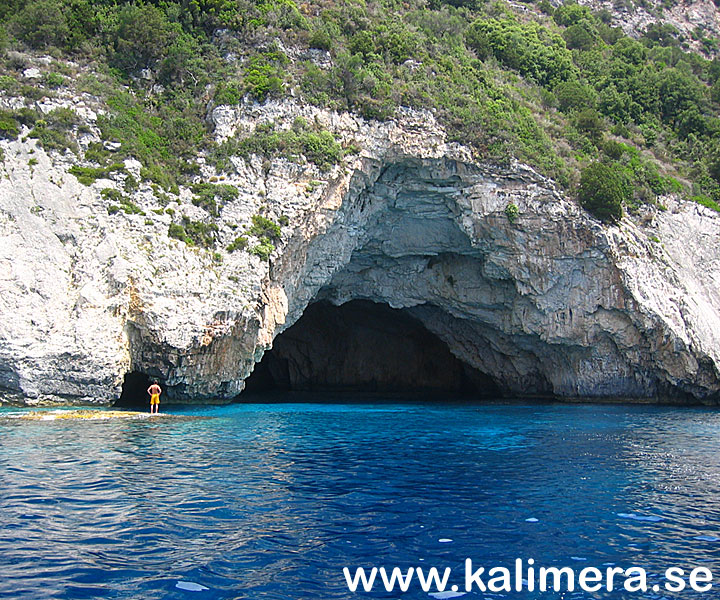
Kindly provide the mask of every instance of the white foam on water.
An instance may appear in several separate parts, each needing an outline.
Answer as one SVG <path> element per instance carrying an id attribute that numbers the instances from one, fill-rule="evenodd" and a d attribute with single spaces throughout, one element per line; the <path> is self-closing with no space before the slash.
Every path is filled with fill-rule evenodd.
<path id="1" fill-rule="evenodd" d="M 701 541 L 711 541 L 715 542 L 716 541 L 720 541 L 720 537 L 704 535 L 699 535 L 701 536 L 695 536 L 693 539 Z"/>
<path id="2" fill-rule="evenodd" d="M 586 561 L 587 559 L 588 558 L 573 556 L 569 557 L 573 560 L 578 561 Z"/>
<path id="3" fill-rule="evenodd" d="M 663 517 L 654 516 L 650 515 L 650 516 L 637 515 L 633 513 L 616 513 L 618 517 L 636 520 L 639 521 L 653 522 L 657 522 L 663 520 Z"/>
<path id="4" fill-rule="evenodd" d="M 531 517 L 524 520 L 527 522 L 531 522 L 532 523 L 539 522 L 539 520 L 537 518 Z"/>
<path id="5" fill-rule="evenodd" d="M 443 543 L 448 543 L 453 542 L 453 540 L 449 538 L 442 538 L 438 539 L 438 542 Z"/>
<path id="6" fill-rule="evenodd" d="M 175 587 L 182 590 L 189 591 L 195 591 L 195 592 L 208 590 L 209 588 L 200 584 L 192 582 L 182 581 L 178 581 Z"/>
<path id="7" fill-rule="evenodd" d="M 441 592 L 429 593 L 428 595 L 438 600 L 443 600 L 447 599 L 460 597 L 466 595 L 466 592 L 450 591 L 445 591 Z"/>

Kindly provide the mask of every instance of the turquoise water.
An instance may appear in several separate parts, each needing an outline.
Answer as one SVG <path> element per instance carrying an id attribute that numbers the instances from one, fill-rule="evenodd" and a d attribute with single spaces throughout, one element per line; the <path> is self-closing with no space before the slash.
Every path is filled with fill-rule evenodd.
<path id="1" fill-rule="evenodd" d="M 401 598 L 400 592 L 349 593 L 342 571 L 343 566 L 449 566 L 462 594 L 463 561 L 469 557 L 476 564 L 509 566 L 514 558 L 534 558 L 538 565 L 581 567 L 612 564 L 647 568 L 651 585 L 668 566 L 707 566 L 720 578 L 720 412 L 710 409 L 599 405 L 305 404 L 237 404 L 226 407 L 170 409 L 175 414 L 209 417 L 195 420 L 31 421 L 3 418 L 18 413 L 18 409 L 0 409 L 0 598 L 159 598 L 272 599 Z M 468 592 L 463 598 L 715 598 L 718 593 L 614 592 L 599 597 L 583 592 L 541 594 L 525 590 L 517 594 Z M 432 598 L 414 583 L 402 598 Z M 179 589 L 178 582 L 189 582 L 209 588 L 198 592 Z"/>

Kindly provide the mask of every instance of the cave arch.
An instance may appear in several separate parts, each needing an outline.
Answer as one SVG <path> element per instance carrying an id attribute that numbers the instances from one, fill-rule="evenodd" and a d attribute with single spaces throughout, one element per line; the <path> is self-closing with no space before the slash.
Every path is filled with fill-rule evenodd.
<path id="1" fill-rule="evenodd" d="M 310 304 L 298 321 L 275 339 L 272 349 L 266 352 L 246 382 L 245 392 L 254 393 L 273 390 L 414 393 L 444 393 L 477 397 L 496 397 L 500 392 L 492 378 L 475 369 L 452 354 L 447 345 L 407 311 L 392 308 L 386 304 L 357 299 L 337 306 L 323 299 Z"/>
<path id="2" fill-rule="evenodd" d="M 449 156 L 425 157 L 398 153 L 396 147 L 380 158 L 359 157 L 353 168 L 342 172 L 321 191 L 281 204 L 292 224 L 258 280 L 250 271 L 228 277 L 239 289 L 220 285 L 218 294 L 204 300 L 192 320 L 185 310 L 179 323 L 164 331 L 141 314 L 127 327 L 132 369 L 161 376 L 168 397 L 177 402 L 230 402 L 243 392 L 272 387 L 287 387 L 400 388 L 423 381 L 419 376 L 409 382 L 387 375 L 356 381 L 317 376 L 318 357 L 307 359 L 298 341 L 290 354 L 295 361 L 285 361 L 280 352 L 297 321 L 323 306 L 340 307 L 358 301 L 376 302 L 413 318 L 445 345 L 448 352 L 463 365 L 463 372 L 486 374 L 503 397 L 577 399 L 609 398 L 681 400 L 678 391 L 704 399 L 718 387 L 716 363 L 687 342 L 687 328 L 674 328 L 683 313 L 672 301 L 666 304 L 654 270 L 648 267 L 654 252 L 634 232 L 603 228 L 531 170 L 515 164 L 501 168 L 470 163 Z M 625 264 L 625 243 L 640 253 Z M 334 354 L 349 355 L 343 347 Z M 304 377 L 303 361 L 310 364 Z"/>

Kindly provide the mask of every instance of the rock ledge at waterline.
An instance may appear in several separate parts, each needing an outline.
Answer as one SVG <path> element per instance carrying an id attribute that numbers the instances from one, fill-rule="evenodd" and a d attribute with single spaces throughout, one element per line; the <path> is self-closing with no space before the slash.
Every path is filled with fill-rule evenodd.
<path id="1" fill-rule="evenodd" d="M 145 209 L 146 215 L 107 214 L 110 203 L 98 190 L 121 185 L 119 180 L 102 180 L 86 188 L 67 172 L 71 156 L 48 155 L 31 140 L 2 143 L 5 159 L 0 187 L 0 386 L 26 402 L 111 403 L 119 396 L 125 373 L 137 371 L 161 378 L 174 401 L 228 401 L 243 390 L 244 382 L 277 335 L 297 321 L 310 302 L 320 299 L 339 304 L 359 298 L 402 308 L 443 341 L 457 358 L 491 377 L 506 396 L 529 391 L 566 398 L 621 398 L 718 402 L 720 386 L 720 215 L 695 204 L 664 197 L 667 211 L 651 211 L 615 226 L 605 227 L 556 190 L 551 182 L 520 163 L 503 168 L 476 161 L 466 147 L 449 143 L 431 114 L 405 110 L 392 122 L 380 123 L 288 102 L 217 108 L 210 114 L 218 140 L 268 121 L 290 125 L 297 115 L 326 127 L 345 145 L 353 144 L 361 150 L 328 172 L 283 160 L 233 159 L 237 172 L 226 180 L 241 193 L 220 212 L 218 249 L 225 248 L 255 213 L 283 220 L 282 237 L 268 263 L 244 251 L 215 255 L 167 237 L 172 216 L 160 210 L 149 186 L 134 193 L 133 201 Z M 168 207 L 197 221 L 207 217 L 185 190 Z M 520 209 L 513 223 L 504 211 L 510 202 Z M 129 171 L 139 170 L 139 163 L 125 161 Z M 215 175 L 208 166 L 202 177 Z"/>

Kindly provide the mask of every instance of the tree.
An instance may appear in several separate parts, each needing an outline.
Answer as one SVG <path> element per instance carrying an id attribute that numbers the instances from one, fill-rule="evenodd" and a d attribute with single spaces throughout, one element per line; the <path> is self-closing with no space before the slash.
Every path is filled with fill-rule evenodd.
<path id="1" fill-rule="evenodd" d="M 164 56 L 169 46 L 179 35 L 178 24 L 173 25 L 169 23 L 166 14 L 160 9 L 151 5 L 140 5 L 130 4 L 122 7 L 119 12 L 117 28 L 114 35 L 115 49 L 113 61 L 117 66 L 127 72 L 131 72 L 150 67 L 155 62 Z"/>
<path id="2" fill-rule="evenodd" d="M 711 99 L 715 102 L 719 104 L 720 104 L 720 79 L 717 80 L 714 84 L 711 89 Z"/>
<path id="3" fill-rule="evenodd" d="M 14 20 L 14 27 L 17 33 L 18 37 L 34 48 L 41 49 L 51 46 L 60 48 L 65 46 L 70 35 L 70 30 L 65 15 L 63 3 L 58 0 L 41 0 L 37 2 L 30 2 L 17 15 Z"/>
<path id="4" fill-rule="evenodd" d="M 593 21 L 592 13 L 588 7 L 579 5 L 577 2 L 568 2 L 562 4 L 555 9 L 553 16 L 555 22 L 559 25 L 568 27 L 574 24 Z"/>
<path id="5" fill-rule="evenodd" d="M 567 112 L 589 108 L 594 108 L 597 102 L 597 94 L 594 89 L 587 85 L 585 85 L 576 80 L 570 80 L 559 84 L 554 88 L 554 93 L 557 98 L 560 110 Z"/>
<path id="6" fill-rule="evenodd" d="M 622 218 L 623 211 L 622 204 L 631 198 L 632 190 L 627 177 L 618 164 L 606 164 L 599 162 L 593 162 L 582 171 L 579 189 L 578 198 L 581 205 L 599 219 L 606 222 L 613 222 Z"/>
<path id="7" fill-rule="evenodd" d="M 662 117 L 667 121 L 671 121 L 686 110 L 702 105 L 703 99 L 703 92 L 696 78 L 676 68 L 670 68 L 664 70 L 659 76 L 659 95 L 661 102 Z"/>
<path id="8" fill-rule="evenodd" d="M 597 143 L 600 139 L 605 128 L 605 125 L 602 118 L 596 110 L 589 108 L 580 111 L 575 115 L 574 122 L 575 127 L 580 131 L 586 134 L 593 142 Z"/>
<path id="9" fill-rule="evenodd" d="M 555 85 L 574 76 L 577 71 L 573 63 L 571 51 L 567 49 L 565 42 L 562 37 L 536 23 L 521 24 L 511 19 L 477 19 L 469 28 L 466 34 L 466 42 L 482 59 L 491 54 L 500 62 L 543 85 Z"/>
<path id="10" fill-rule="evenodd" d="M 597 39 L 587 28 L 579 24 L 573 24 L 566 29 L 562 34 L 569 49 L 588 50 L 597 44 Z"/>

